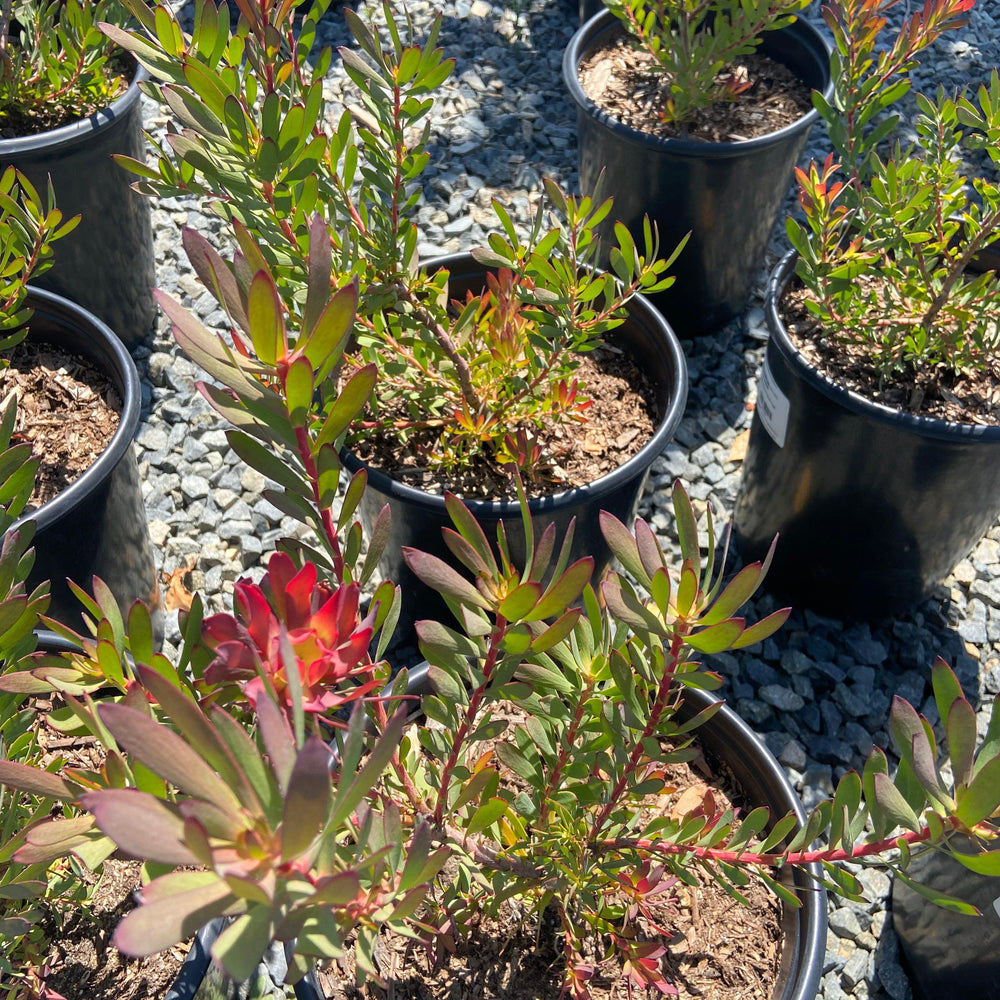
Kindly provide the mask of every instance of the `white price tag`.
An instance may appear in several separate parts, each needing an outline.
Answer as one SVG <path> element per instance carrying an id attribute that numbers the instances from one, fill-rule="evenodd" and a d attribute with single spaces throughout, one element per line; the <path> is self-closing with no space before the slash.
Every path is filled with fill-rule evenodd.
<path id="1" fill-rule="evenodd" d="M 759 381 L 756 407 L 765 428 L 778 447 L 784 447 L 789 415 L 789 401 L 775 381 L 765 357 Z"/>

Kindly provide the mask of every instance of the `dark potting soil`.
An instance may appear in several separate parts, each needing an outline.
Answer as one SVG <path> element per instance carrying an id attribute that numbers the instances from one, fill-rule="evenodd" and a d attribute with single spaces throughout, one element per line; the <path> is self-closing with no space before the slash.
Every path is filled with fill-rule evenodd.
<path id="1" fill-rule="evenodd" d="M 664 138 L 727 142 L 756 138 L 788 126 L 812 110 L 811 89 L 782 64 L 758 52 L 744 57 L 723 72 L 751 85 L 733 101 L 721 101 L 695 112 L 690 120 L 681 125 L 661 120 L 670 94 L 670 78 L 660 71 L 652 55 L 636 47 L 623 29 L 619 28 L 609 35 L 609 44 L 593 51 L 581 62 L 578 73 L 582 89 L 597 105 L 622 123 L 634 129 Z"/>
<path id="2" fill-rule="evenodd" d="M 960 423 L 990 426 L 1000 424 L 1000 358 L 986 357 L 982 369 L 967 368 L 958 373 L 943 367 L 906 365 L 886 378 L 870 363 L 871 348 L 867 344 L 828 337 L 819 320 L 805 308 L 805 289 L 793 282 L 779 303 L 779 312 L 791 338 L 806 359 L 836 383 L 870 400 L 907 413 Z"/>
<path id="3" fill-rule="evenodd" d="M 57 495 L 91 466 L 109 444 L 118 426 L 122 404 L 117 392 L 105 376 L 84 359 L 48 344 L 25 341 L 5 354 L 10 366 L 0 369 L 0 400 L 6 401 L 12 393 L 16 395 L 18 411 L 13 442 L 30 442 L 33 455 L 41 459 L 28 511 L 33 510 Z"/>
<path id="4" fill-rule="evenodd" d="M 652 384 L 633 359 L 612 347 L 603 347 L 584 355 L 574 375 L 582 385 L 582 396 L 593 401 L 584 422 L 566 422 L 558 426 L 546 428 L 540 436 L 545 453 L 554 456 L 553 467 L 535 467 L 525 484 L 530 495 L 543 496 L 590 483 L 619 467 L 638 452 L 653 436 L 658 418 Z M 397 436 L 384 432 L 351 444 L 351 449 L 361 460 L 397 480 L 430 493 L 442 494 L 446 488 L 466 499 L 517 499 L 513 479 L 506 468 L 481 457 L 470 468 L 447 474 L 447 479 L 428 470 L 426 457 L 440 445 L 437 431 L 414 432 L 402 446 Z M 399 420 L 407 416 L 400 407 Z M 384 417 L 392 418 L 388 407 Z"/>

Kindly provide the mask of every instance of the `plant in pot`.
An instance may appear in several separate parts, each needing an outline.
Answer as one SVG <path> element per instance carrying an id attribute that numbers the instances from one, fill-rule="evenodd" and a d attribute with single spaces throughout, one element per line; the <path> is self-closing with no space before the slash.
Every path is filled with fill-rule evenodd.
<path id="1" fill-rule="evenodd" d="M 52 800 L 32 800 L 6 789 L 0 799 L 0 934 L 5 945 L 0 960 L 0 986 L 5 996 L 44 996 L 47 953 L 53 930 L 43 919 L 45 912 L 79 912 L 87 907 L 94 888 L 77 861 L 14 863 L 13 854 L 25 844 L 25 828 L 51 815 Z M 37 631 L 50 602 L 46 581 L 30 589 L 26 581 L 32 569 L 34 522 L 20 517 L 28 503 L 39 462 L 28 443 L 16 439 L 16 399 L 8 399 L 0 416 L 0 595 L 0 677 L 20 673 L 39 642 Z M 19 692 L 0 692 L 0 742 L 3 757 L 25 766 L 57 768 L 61 760 L 38 737 L 43 724 L 41 712 Z"/>
<path id="2" fill-rule="evenodd" d="M 833 796 L 804 818 L 778 793 L 768 809 L 750 790 L 781 769 L 710 692 L 721 680 L 697 664 L 699 654 L 749 646 L 771 635 L 788 617 L 785 609 L 749 626 L 737 613 L 766 574 L 766 565 L 748 565 L 725 586 L 716 575 L 711 521 L 703 554 L 692 507 L 679 484 L 673 498 L 683 566 L 672 573 L 650 527 L 602 517 L 602 529 L 625 570 L 591 587 L 592 558 L 570 561 L 571 539 L 525 525 L 526 561 L 518 566 L 498 529 L 499 558 L 463 503 L 449 495 L 449 545 L 463 563 L 463 574 L 428 553 L 407 550 L 410 567 L 445 598 L 455 622 L 419 624 L 426 671 L 396 673 L 380 659 L 392 623 L 393 587 L 384 583 L 364 609 L 359 590 L 378 552 L 360 558 L 360 527 L 353 519 L 365 476 L 352 476 L 338 514 L 332 508 L 341 467 L 327 429 L 359 419 L 371 387 L 355 379 L 334 401 L 319 401 L 312 388 L 343 360 L 358 291 L 350 285 L 331 293 L 326 280 L 312 285 L 304 328 L 282 322 L 270 273 L 216 270 L 226 301 L 241 308 L 248 340 L 236 347 L 163 299 L 182 335 L 212 367 L 245 450 L 270 463 L 291 500 L 317 528 L 313 548 L 288 539 L 261 581 L 238 583 L 235 613 L 202 617 L 198 601 L 183 624 L 185 643 L 176 664 L 153 650 L 140 604 L 123 621 L 112 601 L 89 600 L 89 670 L 130 677 L 124 699 L 114 704 L 69 695 L 67 702 L 117 763 L 103 772 L 46 774 L 12 761 L 0 762 L 2 783 L 81 808 L 83 815 L 32 825 L 19 857 L 56 856 L 104 841 L 145 862 L 148 881 L 115 935 L 119 947 L 140 954 L 171 946 L 217 915 L 232 918 L 212 946 L 213 959 L 239 981 L 250 976 L 270 940 L 289 941 L 289 981 L 300 979 L 320 960 L 333 960 L 359 983 L 404 980 L 391 964 L 410 955 L 446 988 L 459 957 L 482 949 L 505 912 L 516 916 L 500 930 L 553 949 L 529 975 L 534 996 L 594 996 L 609 974 L 626 988 L 674 992 L 668 957 L 674 924 L 712 882 L 742 901 L 757 877 L 783 901 L 788 929 L 806 912 L 803 936 L 785 945 L 775 995 L 812 1000 L 823 965 L 822 885 L 855 897 L 861 887 L 841 863 L 887 863 L 904 872 L 913 855 L 951 850 L 955 835 L 971 836 L 981 848 L 965 864 L 995 866 L 999 710 L 977 754 L 974 714 L 947 665 L 936 663 L 932 675 L 952 756 L 952 771 L 938 764 L 932 729 L 899 698 L 890 722 L 903 759 L 893 779 L 884 753 L 873 749 L 862 775 L 846 773 Z M 705 783 L 673 801 L 684 765 L 698 758 L 697 739 L 708 757 L 736 741 L 741 751 L 728 762 L 746 783 L 747 801 L 731 806 Z M 410 679 L 422 672 L 430 689 L 418 702 Z M 414 727 L 408 718 L 418 704 L 426 723 Z"/>
<path id="3" fill-rule="evenodd" d="M 112 153 L 143 158 L 139 81 L 146 75 L 98 29 L 98 21 L 124 22 L 125 14 L 117 0 L 24 0 L 16 4 L 9 0 L 0 11 L 0 167 L 15 166 L 41 191 L 51 178 L 67 215 L 79 215 L 83 221 L 61 247 L 59 261 L 42 280 L 42 286 L 79 304 L 102 319 L 128 346 L 147 338 L 156 311 L 150 293 L 155 278 L 149 205 L 129 189 L 128 175 L 113 164 Z"/>
<path id="4" fill-rule="evenodd" d="M 593 192 L 603 175 L 618 216 L 636 236 L 646 215 L 655 221 L 666 246 L 690 231 L 691 238 L 676 270 L 677 284 L 654 299 L 672 326 L 684 336 L 710 333 L 743 312 L 749 298 L 751 284 L 792 181 L 793 170 L 817 116 L 809 101 L 811 90 L 830 95 L 829 48 L 818 30 L 797 15 L 808 6 L 808 0 L 695 0 L 610 0 L 575 33 L 563 55 L 563 78 L 577 111 L 580 186 L 585 195 Z"/>
<path id="5" fill-rule="evenodd" d="M 139 597 L 158 606 L 157 584 L 132 440 L 139 421 L 140 389 L 134 362 L 106 326 L 74 303 L 28 284 L 53 263 L 52 243 L 71 234 L 79 219 L 66 220 L 54 203 L 50 186 L 46 205 L 28 179 L 9 166 L 0 177 L 0 326 L 2 330 L 0 372 L 3 399 L 15 394 L 20 400 L 17 435 L 42 461 L 30 502 L 16 528 L 29 518 L 37 525 L 29 586 L 52 580 L 49 614 L 63 620 L 75 620 L 78 605 L 67 586 L 67 578 L 86 584 L 96 572 L 104 578 L 124 607 Z"/>
<path id="6" fill-rule="evenodd" d="M 785 541 L 773 567 L 770 583 L 806 606 L 842 616 L 877 618 L 898 612 L 928 594 L 993 522 L 998 510 L 997 348 L 1000 292 L 992 243 L 1000 220 L 1000 186 L 986 178 L 965 179 L 958 154 L 963 143 L 997 161 L 996 137 L 1000 134 L 1000 85 L 995 74 L 977 96 L 917 96 L 916 144 L 890 140 L 898 117 L 884 114 L 907 90 L 918 52 L 971 7 L 965 0 L 942 0 L 910 15 L 889 44 L 882 45 L 885 3 L 832 0 L 825 11 L 836 41 L 834 99 L 816 103 L 827 122 L 835 153 L 798 174 L 804 222 L 789 219 L 788 234 L 795 250 L 780 263 L 771 281 L 766 309 L 770 334 L 734 522 L 742 553 L 753 559 L 778 529 Z"/>
<path id="7" fill-rule="evenodd" d="M 236 38 L 211 0 L 201 0 L 190 37 L 176 25 L 156 31 L 169 15 L 129 0 L 143 33 L 103 28 L 163 81 L 146 88 L 174 111 L 183 127 L 169 134 L 155 168 L 132 163 L 140 190 L 162 194 L 193 193 L 204 197 L 230 223 L 243 249 L 250 235 L 273 270 L 282 309 L 299 316 L 311 272 L 321 266 L 334 284 L 358 280 L 357 348 L 346 359 L 340 376 L 380 374 L 369 415 L 347 439 L 352 469 L 368 464 L 372 516 L 387 501 L 397 508 L 384 574 L 396 580 L 409 573 L 398 553 L 418 539 L 437 539 L 446 519 L 442 490 L 448 486 L 468 499 L 477 518 L 493 521 L 517 512 L 510 469 L 522 469 L 538 519 L 565 527 L 571 517 L 584 518 L 579 535 L 605 566 L 611 555 L 601 542 L 595 516 L 602 505 L 626 519 L 634 514 L 648 468 L 673 433 L 686 399 L 686 372 L 679 343 L 638 294 L 668 287 L 667 261 L 657 260 L 658 240 L 650 226 L 636 239 L 617 226 L 607 274 L 593 270 L 599 249 L 594 230 L 613 211 L 607 202 L 569 197 L 551 182 L 545 188 L 558 219 L 550 224 L 540 208 L 531 234 L 518 234 L 503 206 L 495 206 L 500 226 L 487 249 L 419 266 L 414 212 L 429 156 L 427 122 L 435 90 L 452 68 L 436 45 L 439 19 L 420 45 L 408 37 L 390 7 L 384 9 L 388 42 L 350 10 L 344 11 L 362 52 L 342 49 L 344 67 L 359 96 L 361 106 L 344 112 L 328 135 L 321 77 L 332 57 L 324 52 L 310 71 L 313 25 L 326 9 L 324 0 L 314 5 L 300 29 L 287 5 L 245 5 Z M 313 210 L 323 214 L 331 235 L 322 259 L 307 252 Z M 628 391 L 637 412 L 610 410 L 622 389 Z M 622 376 L 635 384 L 602 393 L 597 387 Z"/>

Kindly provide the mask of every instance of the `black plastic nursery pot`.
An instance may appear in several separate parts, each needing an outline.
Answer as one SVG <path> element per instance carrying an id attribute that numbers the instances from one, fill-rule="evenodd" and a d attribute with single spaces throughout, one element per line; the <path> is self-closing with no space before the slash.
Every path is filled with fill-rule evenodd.
<path id="1" fill-rule="evenodd" d="M 683 415 L 688 385 L 686 362 L 678 340 L 656 309 L 640 296 L 628 303 L 628 320 L 614 331 L 614 343 L 635 358 L 655 386 L 659 418 L 653 438 L 629 461 L 591 484 L 528 500 L 536 532 L 541 532 L 551 523 L 556 525 L 557 547 L 575 517 L 572 559 L 594 556 L 596 578 L 606 570 L 612 557 L 599 528 L 599 511 L 606 510 L 628 524 L 634 518 L 650 466 L 671 439 Z M 411 640 L 413 623 L 423 618 L 450 619 L 443 601 L 414 576 L 402 559 L 401 550 L 406 545 L 454 562 L 442 539 L 442 529 L 453 525 L 446 512 L 444 497 L 401 483 L 375 468 L 366 466 L 346 448 L 340 456 L 349 474 L 367 467 L 368 485 L 362 501 L 361 514 L 369 529 L 384 505 L 391 506 L 391 534 L 379 566 L 384 578 L 401 585 L 402 605 L 397 635 L 399 643 Z M 519 504 L 515 501 L 470 500 L 465 502 L 491 541 L 496 539 L 496 525 L 503 519 L 515 560 L 524 553 Z M 456 254 L 429 262 L 428 269 L 446 268 L 451 272 L 450 296 L 463 298 L 469 289 L 478 293 L 483 288 L 485 269 L 468 254 Z"/>
<path id="2" fill-rule="evenodd" d="M 765 310 L 770 333 L 734 518 L 735 534 L 744 559 L 762 558 L 776 532 L 781 534 L 765 585 L 800 606 L 844 618 L 879 619 L 909 608 L 947 575 L 993 523 L 1000 508 L 1000 427 L 962 424 L 906 414 L 869 401 L 831 381 L 803 358 L 792 342 L 777 310 L 781 295 L 794 273 L 795 254 L 784 256 L 769 281 Z"/>
<path id="3" fill-rule="evenodd" d="M 653 298 L 675 331 L 684 337 L 712 332 L 743 312 L 749 297 L 751 280 L 763 261 L 766 245 L 791 183 L 793 170 L 818 115 L 815 109 L 785 128 L 754 139 L 716 143 L 657 137 L 631 128 L 602 110 L 582 91 L 577 71 L 585 55 L 609 41 L 620 25 L 613 13 L 604 9 L 576 31 L 563 55 L 562 76 L 577 110 L 580 189 L 585 194 L 592 194 L 603 170 L 603 195 L 614 197 L 614 206 L 604 229 L 608 235 L 615 219 L 623 221 L 638 241 L 642 239 L 643 219 L 647 214 L 659 230 L 661 253 L 668 254 L 689 231 L 690 240 L 671 270 L 677 280 L 672 288 Z M 817 29 L 801 18 L 787 28 L 764 35 L 759 51 L 786 66 L 811 88 L 830 93 L 829 48 Z"/>
<path id="4" fill-rule="evenodd" d="M 974 873 L 949 856 L 941 853 L 931 853 L 912 861 L 907 870 L 919 883 L 978 906 L 982 916 L 973 916 L 947 911 L 937 906 L 898 880 L 894 881 L 892 893 L 893 925 L 899 937 L 904 962 L 918 1000 L 938 1000 L 943 997 L 966 996 L 984 1000 L 1000 1000 L 1000 878 Z"/>
<path id="5" fill-rule="evenodd" d="M 99 320 L 70 301 L 45 290 L 30 288 L 27 304 L 34 310 L 29 326 L 29 340 L 54 344 L 88 360 L 108 378 L 123 403 L 118 427 L 109 445 L 90 467 L 65 490 L 32 513 L 23 515 L 11 530 L 27 519 L 36 522 L 34 567 L 28 581 L 28 591 L 45 580 L 51 581 L 51 602 L 48 615 L 73 627 L 79 627 L 81 606 L 67 586 L 68 577 L 89 592 L 94 574 L 105 581 L 124 611 L 137 598 L 149 603 L 156 623 L 160 614 L 159 595 L 137 463 L 132 442 L 139 423 L 141 398 L 139 378 L 133 360 L 117 337 Z"/>
<path id="6" fill-rule="evenodd" d="M 106 108 L 73 123 L 35 135 L 0 140 L 0 169 L 12 165 L 27 176 L 43 199 L 51 176 L 56 204 L 66 219 L 80 213 L 81 220 L 76 229 L 54 246 L 54 266 L 39 279 L 38 285 L 80 304 L 110 327 L 129 347 L 149 338 L 156 312 L 151 290 L 155 282 L 152 231 L 149 200 L 131 189 L 131 175 L 111 159 L 114 153 L 144 160 L 140 84 L 149 74 L 139 67 L 125 93 Z"/>
<path id="7" fill-rule="evenodd" d="M 698 742 L 710 762 L 718 762 L 735 778 L 746 798 L 747 810 L 764 804 L 775 820 L 793 811 L 803 823 L 805 812 L 782 767 L 748 725 L 725 704 L 710 721 L 698 729 Z M 826 891 L 813 880 L 823 874 L 817 864 L 805 870 L 787 871 L 783 881 L 802 901 L 801 907 L 782 906 L 782 942 L 779 975 L 771 1000 L 816 1000 L 825 957 L 827 926 Z M 174 985 L 163 1000 L 192 1000 L 210 965 L 209 947 L 225 924 L 223 920 L 210 922 L 199 934 Z M 677 717 L 684 722 L 719 699 L 709 692 L 688 688 Z M 296 1000 L 325 1000 L 315 976 L 311 974 L 294 985 Z M 410 669 L 408 693 L 422 695 L 430 691 L 425 662 Z M 252 991 L 246 1000 L 260 1000 Z"/>

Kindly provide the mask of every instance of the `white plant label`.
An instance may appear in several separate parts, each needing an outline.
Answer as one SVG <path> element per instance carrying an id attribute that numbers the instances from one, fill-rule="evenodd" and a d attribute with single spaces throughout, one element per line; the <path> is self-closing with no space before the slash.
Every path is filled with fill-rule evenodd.
<path id="1" fill-rule="evenodd" d="M 993 901 L 993 907 L 999 918 L 1000 916 L 1000 896 Z"/>
<path id="2" fill-rule="evenodd" d="M 789 415 L 789 400 L 775 381 L 765 357 L 759 381 L 756 409 L 760 416 L 763 425 L 778 447 L 784 447 Z"/>

